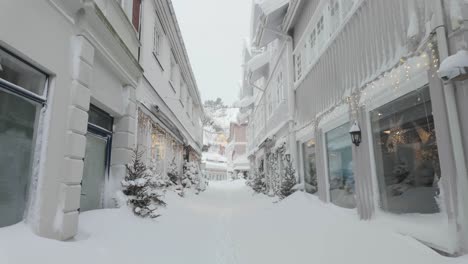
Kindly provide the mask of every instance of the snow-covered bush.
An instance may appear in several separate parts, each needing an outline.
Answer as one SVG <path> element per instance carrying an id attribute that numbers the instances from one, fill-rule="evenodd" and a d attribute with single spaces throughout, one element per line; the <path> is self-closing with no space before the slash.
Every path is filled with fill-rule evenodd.
<path id="1" fill-rule="evenodd" d="M 295 171 L 292 165 L 292 161 L 290 160 L 286 160 L 284 174 L 283 178 L 281 182 L 280 193 L 280 197 L 283 198 L 287 197 L 293 193 L 294 193 L 296 189 L 294 187 L 296 186 L 297 182 L 295 174 Z"/>
<path id="2" fill-rule="evenodd" d="M 170 181 L 175 185 L 179 185 L 180 183 L 180 177 L 178 168 L 174 157 L 172 160 L 171 164 L 170 164 L 168 169 L 167 176 L 168 176 Z"/>
<path id="3" fill-rule="evenodd" d="M 192 188 L 198 193 L 202 191 L 206 190 L 207 183 L 206 181 L 202 176 L 199 166 L 199 164 L 195 162 L 186 162 L 184 165 L 184 172 L 182 181 L 182 185 L 186 188 Z"/>
<path id="4" fill-rule="evenodd" d="M 263 171 L 256 171 L 254 175 L 252 181 L 251 179 L 250 185 L 254 191 L 258 193 L 262 193 L 266 194 L 267 190 L 267 188 L 265 174 Z"/>
<path id="5" fill-rule="evenodd" d="M 155 211 L 161 206 L 166 206 L 165 202 L 162 200 L 158 190 L 160 183 L 153 175 L 147 167 L 141 160 L 143 152 L 140 152 L 136 149 L 131 163 L 126 165 L 127 175 L 121 183 L 123 188 L 123 192 L 127 197 L 127 204 L 132 207 L 133 212 L 137 215 L 144 217 L 149 217 L 154 218 L 160 215 Z"/>

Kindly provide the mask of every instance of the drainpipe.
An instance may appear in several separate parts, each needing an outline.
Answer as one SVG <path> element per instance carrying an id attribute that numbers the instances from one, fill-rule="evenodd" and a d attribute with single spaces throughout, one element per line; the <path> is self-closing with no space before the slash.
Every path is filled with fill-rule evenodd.
<path id="1" fill-rule="evenodd" d="M 449 131 L 450 135 L 457 179 L 456 180 L 457 195 L 456 206 L 458 210 L 457 221 L 457 239 L 460 244 L 459 244 L 458 248 L 464 252 L 468 252 L 468 229 L 467 225 L 464 221 L 468 221 L 468 213 L 464 203 L 468 201 L 468 193 L 467 195 L 468 185 L 467 170 L 465 162 L 465 156 L 462 137 L 456 98 L 456 87 L 454 81 L 443 83 L 444 90 L 445 102 L 449 127 Z M 447 34 L 446 30 L 443 0 L 434 0 L 434 12 L 435 32 L 437 37 L 439 56 L 441 61 L 442 61 L 449 56 L 449 51 Z"/>

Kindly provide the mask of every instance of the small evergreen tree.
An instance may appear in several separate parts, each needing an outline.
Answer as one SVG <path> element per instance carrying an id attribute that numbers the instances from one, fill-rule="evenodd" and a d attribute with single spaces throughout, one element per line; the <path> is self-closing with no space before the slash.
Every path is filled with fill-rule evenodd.
<path id="1" fill-rule="evenodd" d="M 174 157 L 169 167 L 167 175 L 168 175 L 170 181 L 175 185 L 179 185 L 180 183 L 180 178 L 179 173 L 176 162 L 175 161 L 175 157 Z"/>
<path id="2" fill-rule="evenodd" d="M 287 197 L 293 193 L 295 192 L 294 187 L 297 183 L 295 172 L 294 168 L 292 167 L 292 163 L 290 159 L 286 161 L 285 170 L 283 179 L 281 183 L 280 194 L 280 196 L 282 199 Z"/>
<path id="3" fill-rule="evenodd" d="M 136 149 L 134 152 L 132 163 L 126 165 L 127 174 L 125 178 L 122 182 L 123 192 L 128 198 L 127 203 L 132 207 L 134 214 L 144 217 L 148 217 L 154 218 L 160 216 L 156 212 L 158 207 L 167 205 L 161 198 L 153 184 L 154 183 L 152 175 L 146 166 L 141 160 L 143 153 Z"/>
<path id="4" fill-rule="evenodd" d="M 252 188 L 255 192 L 260 193 L 265 193 L 267 192 L 267 188 L 265 175 L 263 171 L 259 171 L 258 173 L 257 171 L 255 176 L 254 174 L 254 178 L 252 182 Z"/>

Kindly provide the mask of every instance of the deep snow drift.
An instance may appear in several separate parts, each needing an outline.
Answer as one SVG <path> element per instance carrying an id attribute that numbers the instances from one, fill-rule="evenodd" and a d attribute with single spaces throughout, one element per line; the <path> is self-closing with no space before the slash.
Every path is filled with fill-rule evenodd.
<path id="1" fill-rule="evenodd" d="M 372 263 L 425 264 L 449 264 L 468 263 L 468 258 L 454 259 L 443 257 L 413 239 L 381 229 L 371 223 L 358 221 L 354 212 L 321 203 L 314 197 L 299 192 L 279 203 L 274 203 L 270 198 L 260 195 L 253 195 L 251 190 L 241 181 L 234 182 L 211 182 L 208 190 L 198 196 L 190 194 L 183 199 L 172 193 L 166 193 L 167 209 L 161 210 L 162 216 L 155 220 L 137 218 L 126 209 L 99 210 L 83 213 L 80 217 L 79 235 L 72 241 L 62 242 L 35 237 L 24 223 L 0 229 L 0 264 L 31 263 L 108 263 L 117 264 L 121 263 L 204 264 L 231 264 L 236 263 L 247 264 L 302 263 L 335 264 L 351 263 L 362 264 Z"/>

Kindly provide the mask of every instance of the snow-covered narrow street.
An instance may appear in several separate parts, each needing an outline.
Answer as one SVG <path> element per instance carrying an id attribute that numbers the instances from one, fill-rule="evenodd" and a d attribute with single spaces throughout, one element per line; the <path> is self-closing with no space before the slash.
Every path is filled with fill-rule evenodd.
<path id="1" fill-rule="evenodd" d="M 423 264 L 463 263 L 467 259 L 451 259 L 443 257 L 411 238 L 389 232 L 375 226 L 368 222 L 359 222 L 354 212 L 341 209 L 321 203 L 314 197 L 303 193 L 298 193 L 279 203 L 265 196 L 253 194 L 243 181 L 211 183 L 207 191 L 199 195 L 190 194 L 184 199 L 170 192 L 165 196 L 169 207 L 162 211 L 162 216 L 156 220 L 149 220 L 136 217 L 126 209 L 112 209 L 87 212 L 82 214 L 79 233 L 74 240 L 66 242 L 45 239 L 34 236 L 23 222 L 0 230 L 0 263 L 16 264 L 21 263 L 166 263 L 234 264 L 265 263 L 360 263 L 400 263 Z"/>

